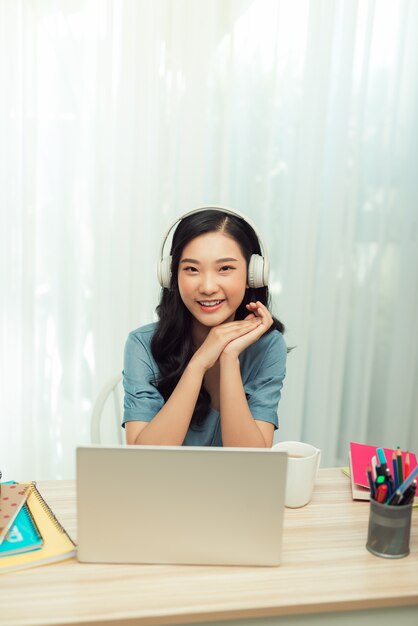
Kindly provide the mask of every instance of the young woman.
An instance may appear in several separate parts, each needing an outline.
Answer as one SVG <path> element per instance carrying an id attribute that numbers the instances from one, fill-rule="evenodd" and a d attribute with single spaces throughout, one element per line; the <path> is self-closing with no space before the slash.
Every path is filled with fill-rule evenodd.
<path id="1" fill-rule="evenodd" d="M 253 228 L 243 216 L 229 209 L 202 208 L 181 217 L 173 236 L 170 258 L 161 260 L 159 275 L 163 288 L 157 311 L 159 322 L 146 325 L 130 333 L 125 348 L 124 371 L 124 424 L 128 444 L 272 447 L 274 430 L 278 427 L 277 410 L 284 378 L 287 351 L 283 337 L 284 326 L 268 312 L 269 297 L 267 284 L 268 262 L 260 240 Z"/>

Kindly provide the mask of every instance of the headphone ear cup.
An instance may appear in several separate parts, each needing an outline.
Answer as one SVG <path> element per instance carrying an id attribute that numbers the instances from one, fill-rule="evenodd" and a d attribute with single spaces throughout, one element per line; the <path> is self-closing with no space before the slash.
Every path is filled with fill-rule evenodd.
<path id="1" fill-rule="evenodd" d="M 160 285 L 164 288 L 169 288 L 171 281 L 171 269 L 172 257 L 168 256 L 160 260 L 160 261 L 157 267 L 157 274 Z"/>
<path id="2" fill-rule="evenodd" d="M 255 288 L 259 288 L 268 285 L 268 275 L 269 271 L 268 262 L 266 262 L 263 256 L 254 253 L 251 257 L 248 268 L 248 283 L 250 287 Z"/>
<path id="3" fill-rule="evenodd" d="M 263 257 L 263 286 L 268 286 L 269 284 L 269 280 L 270 266 L 269 259 L 265 257 Z"/>

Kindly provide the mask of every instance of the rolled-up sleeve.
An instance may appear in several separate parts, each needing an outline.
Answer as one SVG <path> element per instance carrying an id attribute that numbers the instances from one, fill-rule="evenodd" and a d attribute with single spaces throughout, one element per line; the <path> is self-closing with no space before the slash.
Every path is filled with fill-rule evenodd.
<path id="1" fill-rule="evenodd" d="M 149 348 L 137 333 L 133 332 L 129 334 L 125 345 L 124 356 L 123 384 L 125 393 L 124 396 L 124 413 L 122 425 L 124 426 L 127 421 L 151 421 L 164 404 L 164 400 L 162 396 L 156 388 L 153 383 L 157 376 L 157 372 Z"/>
<path id="2" fill-rule="evenodd" d="M 254 419 L 272 423 L 277 430 L 278 426 L 278 407 L 286 371 L 287 348 L 282 334 L 277 331 L 271 331 L 265 338 L 264 342 L 259 342 L 258 351 L 249 367 L 249 375 L 247 381 L 243 381 L 249 407 Z"/>

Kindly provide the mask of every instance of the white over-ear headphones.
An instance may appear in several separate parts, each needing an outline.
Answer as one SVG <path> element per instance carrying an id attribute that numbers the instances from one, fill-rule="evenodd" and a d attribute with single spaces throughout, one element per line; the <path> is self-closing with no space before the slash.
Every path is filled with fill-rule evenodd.
<path id="1" fill-rule="evenodd" d="M 157 269 L 158 280 L 161 286 L 165 288 L 169 288 L 171 283 L 171 268 L 172 260 L 171 255 L 164 257 L 164 247 L 169 236 L 173 228 L 183 219 L 191 215 L 208 210 L 213 210 L 233 215 L 242 219 L 252 227 L 258 239 L 262 255 L 256 254 L 252 254 L 248 267 L 248 287 L 257 288 L 268 285 L 269 271 L 269 262 L 267 254 L 267 250 L 253 222 L 247 217 L 235 210 L 220 206 L 205 206 L 190 211 L 179 217 L 168 229 L 162 241 Z"/>

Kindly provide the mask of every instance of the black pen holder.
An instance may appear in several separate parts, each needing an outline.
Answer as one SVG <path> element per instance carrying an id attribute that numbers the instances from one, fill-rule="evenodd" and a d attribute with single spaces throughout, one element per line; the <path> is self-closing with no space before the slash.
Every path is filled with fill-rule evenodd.
<path id="1" fill-rule="evenodd" d="M 387 558 L 399 558 L 407 556 L 409 552 L 412 510 L 412 503 L 407 505 L 391 505 L 379 503 L 372 499 L 370 502 L 370 510 L 367 542 L 366 547 L 372 554 Z"/>

